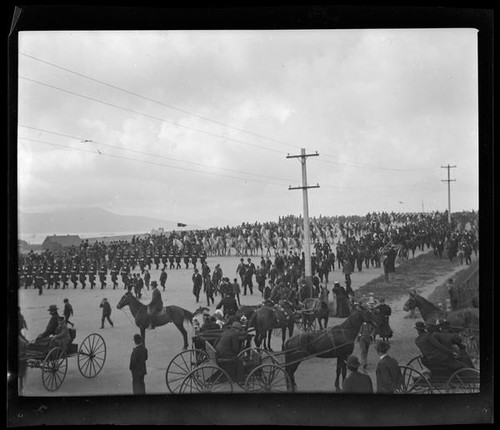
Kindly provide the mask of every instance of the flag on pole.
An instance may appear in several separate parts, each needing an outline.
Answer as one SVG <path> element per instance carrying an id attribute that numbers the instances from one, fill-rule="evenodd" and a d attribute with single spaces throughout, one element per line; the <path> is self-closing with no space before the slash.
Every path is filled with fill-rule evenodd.
<path id="1" fill-rule="evenodd" d="M 183 223 L 178 222 L 177 225 L 177 227 L 185 227 L 188 225 Z"/>

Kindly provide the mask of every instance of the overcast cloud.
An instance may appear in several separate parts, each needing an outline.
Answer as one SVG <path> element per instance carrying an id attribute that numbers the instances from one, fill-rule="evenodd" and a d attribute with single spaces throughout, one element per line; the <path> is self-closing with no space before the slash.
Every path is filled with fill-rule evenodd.
<path id="1" fill-rule="evenodd" d="M 308 182 L 321 187 L 309 191 L 310 216 L 362 214 L 373 211 L 425 211 L 447 209 L 446 164 L 458 166 L 452 170 L 452 211 L 478 209 L 478 131 L 477 32 L 473 29 L 439 29 L 431 30 L 196 31 L 112 32 L 22 32 L 19 36 L 19 134 L 18 151 L 19 209 L 28 212 L 50 211 L 72 207 L 95 206 L 121 214 L 150 216 L 170 220 L 184 220 L 202 225 L 275 220 L 281 215 L 302 213 L 301 191 L 288 191 L 288 186 L 301 186 L 300 163 L 286 154 L 299 154 L 301 148 L 321 155 L 307 159 Z"/>

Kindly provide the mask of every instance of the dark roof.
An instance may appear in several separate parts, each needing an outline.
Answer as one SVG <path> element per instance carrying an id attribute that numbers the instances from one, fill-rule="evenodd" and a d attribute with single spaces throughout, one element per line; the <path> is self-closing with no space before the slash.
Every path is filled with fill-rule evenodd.
<path id="1" fill-rule="evenodd" d="M 47 236 L 42 245 L 47 246 L 52 244 L 56 244 L 60 245 L 64 247 L 79 246 L 82 240 L 78 235 L 54 235 L 52 236 Z"/>

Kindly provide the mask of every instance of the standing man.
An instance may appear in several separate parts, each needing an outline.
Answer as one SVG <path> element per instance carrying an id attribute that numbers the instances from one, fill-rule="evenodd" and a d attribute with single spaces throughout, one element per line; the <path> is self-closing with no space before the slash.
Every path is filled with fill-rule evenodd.
<path id="1" fill-rule="evenodd" d="M 66 297 L 63 301 L 64 303 L 64 307 L 63 314 L 65 319 L 65 323 L 67 324 L 71 324 L 72 327 L 74 327 L 74 323 L 70 322 L 69 319 L 74 314 L 72 306 L 67 298 Z"/>
<path id="2" fill-rule="evenodd" d="M 240 295 L 241 291 L 240 286 L 237 281 L 237 278 L 234 278 L 234 282 L 232 284 L 232 290 L 235 297 L 238 303 L 238 306 L 242 307 L 241 306 L 240 299 Z"/>
<path id="3" fill-rule="evenodd" d="M 346 284 L 351 285 L 351 274 L 353 270 L 351 263 L 352 262 L 348 259 L 350 258 L 346 258 L 343 263 L 343 272 L 345 276 L 345 278 Z"/>
<path id="4" fill-rule="evenodd" d="M 151 274 L 150 274 L 148 269 L 146 269 L 144 275 L 144 283 L 148 291 L 149 291 L 150 282 L 151 278 Z M 158 261 L 158 262 L 158 263 L 154 262 L 157 264 L 157 269 L 159 264 L 159 260 Z M 161 278 L 160 281 L 161 283 Z M 163 268 L 162 270 L 164 270 Z"/>
<path id="5" fill-rule="evenodd" d="M 138 395 L 145 395 L 145 385 L 144 378 L 147 373 L 146 366 L 146 362 L 148 359 L 148 352 L 144 345 L 143 346 L 142 338 L 139 334 L 135 334 L 133 339 L 135 346 L 133 350 L 130 358 L 130 362 L 129 369 L 132 373 L 133 385 L 133 394 Z"/>
<path id="6" fill-rule="evenodd" d="M 368 394 L 373 394 L 373 386 L 372 381 L 369 375 L 365 374 L 359 372 L 358 369 L 361 364 L 356 356 L 350 355 L 346 361 L 347 368 L 350 372 L 350 373 L 343 383 L 343 387 L 342 392 L 345 393 Z"/>
<path id="7" fill-rule="evenodd" d="M 193 287 L 193 293 L 196 298 L 196 303 L 200 302 L 199 301 L 199 297 L 203 281 L 202 277 L 198 270 L 195 267 L 194 272 L 192 277 Z"/>
<path id="8" fill-rule="evenodd" d="M 243 258 L 240 258 L 240 262 L 238 266 L 237 267 L 236 272 L 240 277 L 240 279 L 243 286 L 244 280 L 244 276 L 246 269 L 246 265 Z"/>
<path id="9" fill-rule="evenodd" d="M 377 352 L 380 356 L 380 360 L 377 366 L 376 373 L 377 389 L 377 393 L 392 394 L 401 386 L 403 379 L 397 360 L 390 356 L 387 353 L 390 348 L 390 344 L 384 341 L 380 341 L 376 347 Z"/>
<path id="10" fill-rule="evenodd" d="M 160 277 L 160 284 L 163 290 L 164 292 L 165 290 L 165 286 L 167 279 L 168 276 L 164 269 L 162 267 Z"/>
<path id="11" fill-rule="evenodd" d="M 363 367 L 363 371 L 367 369 L 368 361 L 368 354 L 369 348 L 374 339 L 375 331 L 372 325 L 365 322 L 363 322 L 358 335 L 358 341 L 360 349 L 361 358 L 361 362 Z"/>
<path id="12" fill-rule="evenodd" d="M 163 303 L 160 290 L 159 292 L 157 285 L 158 285 L 156 281 L 151 282 L 152 292 L 152 298 L 150 303 L 148 304 L 147 309 L 148 314 L 150 317 L 150 328 L 153 329 L 155 328 L 155 318 L 156 314 L 162 311 L 163 307 Z"/>
<path id="13" fill-rule="evenodd" d="M 118 285 L 118 275 L 119 271 L 116 265 L 114 265 L 111 271 L 111 278 L 113 285 L 113 289 L 115 289 Z"/>
<path id="14" fill-rule="evenodd" d="M 244 274 L 244 278 L 243 287 L 244 291 L 243 295 L 247 295 L 247 286 L 250 293 L 252 296 L 253 294 L 253 283 L 252 279 L 254 274 L 256 271 L 255 265 L 252 262 L 250 258 L 247 258 L 247 263 Z"/>
<path id="15" fill-rule="evenodd" d="M 107 271 L 106 266 L 103 265 L 100 270 L 99 273 L 99 278 L 101 285 L 101 289 L 104 289 L 106 286 L 106 281 Z"/>
<path id="16" fill-rule="evenodd" d="M 114 327 L 113 323 L 110 318 L 111 312 L 111 307 L 108 301 L 107 302 L 107 298 L 103 298 L 102 302 L 101 302 L 100 306 L 103 310 L 102 309 L 101 327 L 99 328 L 103 329 L 104 327 L 104 323 L 105 319 L 107 319 L 111 326 Z"/>

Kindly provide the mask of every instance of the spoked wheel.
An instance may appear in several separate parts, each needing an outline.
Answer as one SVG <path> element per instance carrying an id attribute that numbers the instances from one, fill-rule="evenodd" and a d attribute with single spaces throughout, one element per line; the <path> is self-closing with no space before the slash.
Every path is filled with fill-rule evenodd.
<path id="1" fill-rule="evenodd" d="M 402 376 L 402 383 L 400 388 L 396 390 L 396 393 L 403 394 L 432 394 L 433 390 L 432 386 L 430 382 L 422 373 L 411 367 L 403 366 L 399 366 Z"/>
<path id="2" fill-rule="evenodd" d="M 474 361 L 478 361 L 480 353 L 479 348 L 479 333 L 475 331 L 467 331 L 462 334 L 463 343 L 466 351 L 469 357 Z"/>
<path id="3" fill-rule="evenodd" d="M 173 394 L 178 394 L 182 383 L 187 374 L 197 367 L 207 363 L 209 359 L 208 355 L 205 351 L 198 349 L 191 349 L 189 350 L 185 350 L 176 355 L 170 362 L 167 368 L 165 377 L 168 390 Z"/>
<path id="4" fill-rule="evenodd" d="M 446 393 L 480 393 L 480 371 L 476 369 L 472 368 L 464 368 L 456 371 L 452 374 L 446 384 Z"/>
<path id="5" fill-rule="evenodd" d="M 423 364 L 422 361 L 422 357 L 420 356 L 416 356 L 408 362 L 406 366 L 409 367 L 413 368 L 420 372 L 421 373 L 423 373 L 428 370 Z"/>
<path id="6" fill-rule="evenodd" d="M 304 318 L 302 313 L 298 314 L 295 314 L 294 316 L 294 320 L 295 328 L 300 331 L 302 331 L 304 326 L 303 318 Z"/>
<path id="7" fill-rule="evenodd" d="M 303 323 L 304 323 L 303 330 L 307 332 L 317 331 L 318 327 L 317 316 L 313 314 L 305 314 Z"/>
<path id="8" fill-rule="evenodd" d="M 82 343 L 78 351 L 78 367 L 81 374 L 87 378 L 93 378 L 99 374 L 104 366 L 107 354 L 105 341 L 101 335 L 95 333 L 86 337 Z"/>
<path id="9" fill-rule="evenodd" d="M 206 364 L 196 368 L 187 374 L 180 386 L 179 391 L 180 394 L 198 393 L 222 393 L 229 394 L 233 392 L 233 385 L 229 374 L 221 368 L 212 364 Z"/>
<path id="10" fill-rule="evenodd" d="M 49 351 L 44 360 L 41 367 L 42 371 L 42 381 L 45 388 L 49 391 L 56 391 L 62 384 L 67 373 L 67 364 L 68 360 L 64 351 L 59 347 L 55 347 Z"/>
<path id="11" fill-rule="evenodd" d="M 274 364 L 265 364 L 260 366 L 259 366 L 252 370 L 246 379 L 244 388 L 246 393 L 273 393 L 288 392 L 292 391 L 292 386 L 290 378 L 282 366 Z"/>

